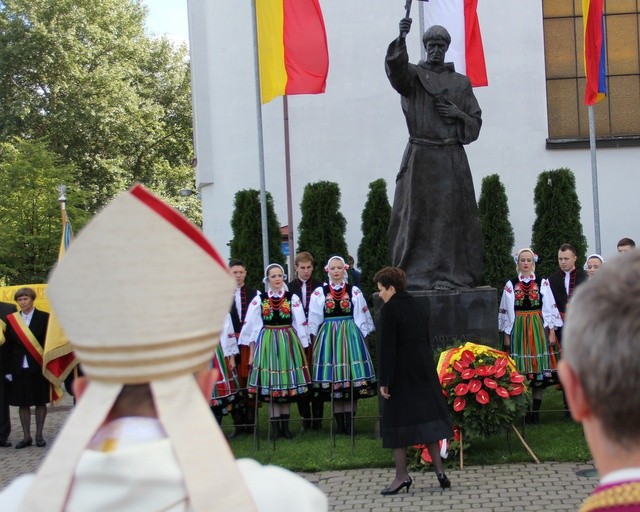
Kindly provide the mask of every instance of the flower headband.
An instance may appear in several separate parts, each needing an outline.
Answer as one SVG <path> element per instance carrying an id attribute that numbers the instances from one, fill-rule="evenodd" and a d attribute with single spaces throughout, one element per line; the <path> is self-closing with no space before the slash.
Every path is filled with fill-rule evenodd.
<path id="1" fill-rule="evenodd" d="M 344 266 L 344 270 L 348 270 L 350 267 L 341 256 L 335 255 L 336 256 L 332 256 L 328 259 L 327 263 L 324 268 L 325 272 L 329 273 L 329 266 L 331 261 L 335 259 L 336 259 L 340 260 L 343 264 Z"/>

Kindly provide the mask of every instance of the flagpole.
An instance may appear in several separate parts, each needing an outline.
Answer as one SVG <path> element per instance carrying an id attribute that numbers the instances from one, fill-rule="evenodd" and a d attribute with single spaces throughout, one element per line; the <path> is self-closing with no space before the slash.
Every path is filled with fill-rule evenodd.
<path id="1" fill-rule="evenodd" d="M 66 185 L 62 184 L 57 187 L 59 194 L 58 202 L 59 201 L 61 208 L 61 212 L 62 230 L 63 236 L 61 241 L 61 245 L 59 249 L 58 260 L 62 257 L 66 251 L 66 248 L 64 247 L 65 241 L 65 226 L 67 221 L 66 208 L 66 193 L 67 189 Z"/>
<path id="2" fill-rule="evenodd" d="M 288 259 L 289 267 L 289 277 L 291 278 L 294 273 L 294 230 L 293 215 L 292 196 L 291 173 L 290 145 L 289 126 L 288 99 L 287 95 L 283 95 L 283 100 L 284 141 L 285 147 L 285 172 L 286 178 L 287 210 L 288 232 L 288 239 L 289 255 Z"/>
<path id="3" fill-rule="evenodd" d="M 266 186 L 264 156 L 263 129 L 260 78 L 257 26 L 256 0 L 251 1 L 253 29 L 254 62 L 255 68 L 256 111 L 257 119 L 258 143 L 259 170 L 260 178 L 260 196 L 261 216 L 262 238 L 263 266 L 265 270 L 269 263 L 268 232 L 266 198 Z"/>
<path id="4" fill-rule="evenodd" d="M 596 142 L 595 115 L 594 105 L 588 105 L 589 127 L 589 136 L 591 163 L 592 188 L 593 198 L 594 227 L 595 231 L 595 238 L 596 254 L 602 254 L 601 249 L 600 223 L 599 210 L 598 176 L 597 171 Z"/>

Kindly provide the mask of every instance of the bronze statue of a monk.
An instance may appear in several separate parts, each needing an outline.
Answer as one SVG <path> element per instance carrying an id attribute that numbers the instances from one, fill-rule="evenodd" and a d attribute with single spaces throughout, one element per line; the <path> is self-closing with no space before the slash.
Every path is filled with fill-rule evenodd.
<path id="1" fill-rule="evenodd" d="M 481 110 L 474 95 L 468 78 L 454 71 L 453 64 L 444 62 L 444 56 L 452 38 L 445 28 L 437 25 L 428 29 L 423 36 L 427 59 L 416 64 L 409 63 L 405 38 L 411 26 L 411 19 L 405 17 L 400 23 L 400 36 L 390 44 L 386 57 L 386 72 L 391 85 L 401 96 L 401 102 L 409 133 L 409 139 L 396 180 L 396 188 L 389 230 L 389 251 L 392 265 L 400 267 L 406 272 L 410 289 L 449 289 L 473 287 L 479 284 L 482 276 L 483 240 L 471 172 L 463 146 L 478 139 L 481 126 Z"/>

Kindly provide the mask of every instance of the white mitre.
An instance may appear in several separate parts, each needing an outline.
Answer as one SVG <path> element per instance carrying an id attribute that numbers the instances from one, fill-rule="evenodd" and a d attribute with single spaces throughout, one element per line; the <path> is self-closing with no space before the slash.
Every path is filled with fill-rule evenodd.
<path id="1" fill-rule="evenodd" d="M 62 512 L 80 455 L 105 419 L 124 384 L 150 383 L 159 420 L 171 441 L 181 468 L 192 509 L 196 512 L 219 510 L 252 511 L 256 509 L 231 452 L 193 376 L 193 372 L 208 368 L 236 284 L 214 248 L 187 219 L 137 184 L 113 201 L 82 230 L 50 277 L 47 295 L 89 379 L 89 384 L 37 474 L 33 487 L 21 505 L 23 511 Z M 199 303 L 192 308 L 194 297 Z"/>

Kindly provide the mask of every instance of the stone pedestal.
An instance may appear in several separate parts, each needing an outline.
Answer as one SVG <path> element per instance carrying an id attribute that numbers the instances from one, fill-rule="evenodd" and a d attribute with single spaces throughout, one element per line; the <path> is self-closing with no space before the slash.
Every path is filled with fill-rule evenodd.
<path id="1" fill-rule="evenodd" d="M 457 343 L 470 341 L 494 347 L 498 345 L 498 306 L 496 289 L 487 286 L 475 288 L 442 291 L 438 290 L 408 291 L 418 302 L 428 317 L 430 328 L 430 341 L 433 349 L 452 345 Z M 375 320 L 377 325 L 380 307 L 384 304 L 376 292 L 374 297 L 376 316 Z"/>

